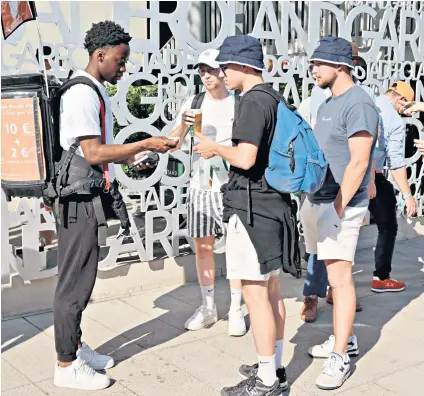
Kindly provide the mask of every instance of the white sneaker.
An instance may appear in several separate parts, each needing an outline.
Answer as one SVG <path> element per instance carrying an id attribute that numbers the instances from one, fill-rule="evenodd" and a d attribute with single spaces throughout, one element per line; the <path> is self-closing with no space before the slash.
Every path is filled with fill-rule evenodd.
<path id="1" fill-rule="evenodd" d="M 331 353 L 329 357 L 324 364 L 322 373 L 318 376 L 316 381 L 316 385 L 319 389 L 328 390 L 333 390 L 341 387 L 346 380 L 350 374 L 350 360 L 347 354 L 343 357 L 336 353 Z"/>
<path id="2" fill-rule="evenodd" d="M 208 309 L 202 305 L 195 312 L 186 322 L 184 326 L 188 330 L 194 331 L 199 330 L 216 322 L 218 319 L 216 307 L 215 305 L 213 309 Z"/>
<path id="3" fill-rule="evenodd" d="M 108 369 L 114 366 L 114 362 L 113 358 L 107 355 L 101 355 L 90 348 L 86 343 L 82 343 L 82 348 L 78 349 L 77 356 L 90 366 L 93 370 L 101 370 Z"/>
<path id="4" fill-rule="evenodd" d="M 314 347 L 309 348 L 308 353 L 311 357 L 316 358 L 328 358 L 333 351 L 335 343 L 335 338 L 332 334 L 327 341 L 322 344 L 313 346 Z M 349 337 L 346 352 L 349 356 L 357 356 L 359 353 L 359 349 L 357 337 L 354 335 Z"/>
<path id="5" fill-rule="evenodd" d="M 244 315 L 241 308 L 240 308 L 236 310 L 230 310 L 228 316 L 228 323 L 229 325 L 228 330 L 228 334 L 231 336 L 241 336 L 245 335 L 247 331 L 245 321 Z"/>
<path id="6" fill-rule="evenodd" d="M 98 373 L 78 357 L 70 366 L 63 368 L 56 363 L 54 377 L 54 385 L 58 387 L 86 390 L 98 390 L 106 388 L 110 385 L 110 379 L 107 375 Z"/>

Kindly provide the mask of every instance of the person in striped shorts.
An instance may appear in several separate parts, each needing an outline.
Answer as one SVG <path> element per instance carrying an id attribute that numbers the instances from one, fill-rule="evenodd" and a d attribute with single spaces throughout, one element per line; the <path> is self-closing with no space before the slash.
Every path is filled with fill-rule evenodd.
<path id="1" fill-rule="evenodd" d="M 223 211 L 221 186 L 228 182 L 228 165 L 221 157 L 214 157 L 205 159 L 193 153 L 190 184 L 187 204 L 188 212 L 188 235 L 193 238 L 196 252 L 196 265 L 202 297 L 202 304 L 186 322 L 184 327 L 188 330 L 198 330 L 211 325 L 218 320 L 214 294 L 214 282 L 215 272 L 214 253 L 215 235 L 220 234 L 225 234 L 225 227 L 222 219 Z M 206 91 L 201 104 L 202 114 L 202 134 L 223 145 L 230 146 L 231 142 L 235 103 L 235 97 L 226 89 L 223 78 L 219 77 L 220 69 L 215 59 L 219 51 L 211 48 L 201 53 L 198 60 L 198 71 Z M 242 291 L 240 280 L 230 280 L 231 302 L 229 313 L 229 336 L 243 336 L 246 332 L 245 318 L 241 308 Z M 170 136 L 180 136 L 180 145 L 194 122 L 194 115 L 191 111 L 196 96 L 192 96 L 183 104 Z"/>

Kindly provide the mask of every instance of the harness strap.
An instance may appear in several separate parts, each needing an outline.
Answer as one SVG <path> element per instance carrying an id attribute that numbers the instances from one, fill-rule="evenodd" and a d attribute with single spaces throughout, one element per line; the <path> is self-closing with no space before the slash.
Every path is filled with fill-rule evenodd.
<path id="1" fill-rule="evenodd" d="M 57 220 L 60 225 L 62 220 L 59 214 L 59 203 L 61 195 L 62 184 L 63 178 L 67 172 L 70 163 L 79 145 L 78 138 L 71 146 L 67 153 L 65 158 L 59 170 L 58 176 L 56 182 L 56 189 L 57 197 L 54 203 L 54 211 L 57 215 Z"/>
<path id="2" fill-rule="evenodd" d="M 106 220 L 100 195 L 97 195 L 93 197 L 92 202 L 98 225 L 98 245 L 101 246 L 105 246 L 106 244 L 107 232 L 107 220 Z"/>
<path id="3" fill-rule="evenodd" d="M 100 113 L 101 121 L 100 119 L 101 127 L 101 139 L 103 144 L 106 144 L 106 127 L 105 108 L 105 104 L 103 100 L 100 100 Z M 105 181 L 104 192 L 108 192 L 110 188 L 111 183 L 110 180 L 110 176 L 109 165 L 110 164 L 107 163 L 103 164 L 103 172 Z"/>

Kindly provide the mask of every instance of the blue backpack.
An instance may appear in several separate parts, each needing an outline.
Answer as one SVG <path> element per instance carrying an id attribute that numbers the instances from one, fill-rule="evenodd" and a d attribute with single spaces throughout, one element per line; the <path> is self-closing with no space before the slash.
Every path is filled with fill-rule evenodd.
<path id="1" fill-rule="evenodd" d="M 275 98 L 279 103 L 277 111 L 277 121 L 273 135 L 269 155 L 269 162 L 268 167 L 265 172 L 265 178 L 268 184 L 274 189 L 280 192 L 287 193 L 294 193 L 298 192 L 313 193 L 319 190 L 324 182 L 328 166 L 328 162 L 324 154 L 320 149 L 309 124 L 296 112 L 292 106 L 288 105 L 283 97 L 273 89 L 253 88 L 252 90 L 264 92 L 269 94 Z"/>

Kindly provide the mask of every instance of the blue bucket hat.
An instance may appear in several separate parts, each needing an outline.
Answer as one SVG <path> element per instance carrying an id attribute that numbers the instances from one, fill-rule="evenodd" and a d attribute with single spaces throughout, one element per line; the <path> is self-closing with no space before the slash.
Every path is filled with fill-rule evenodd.
<path id="1" fill-rule="evenodd" d="M 320 40 L 309 62 L 318 61 L 322 61 L 327 63 L 344 65 L 350 68 L 354 68 L 352 53 L 352 44 L 348 41 L 340 37 L 336 37 L 328 36 Z"/>
<path id="2" fill-rule="evenodd" d="M 250 67 L 260 71 L 265 69 L 263 58 L 263 52 L 261 44 L 259 40 L 251 36 L 243 35 L 239 35 L 237 36 L 232 36 L 226 37 L 222 45 L 221 45 L 219 54 L 215 60 L 220 64 L 237 64 Z"/>

